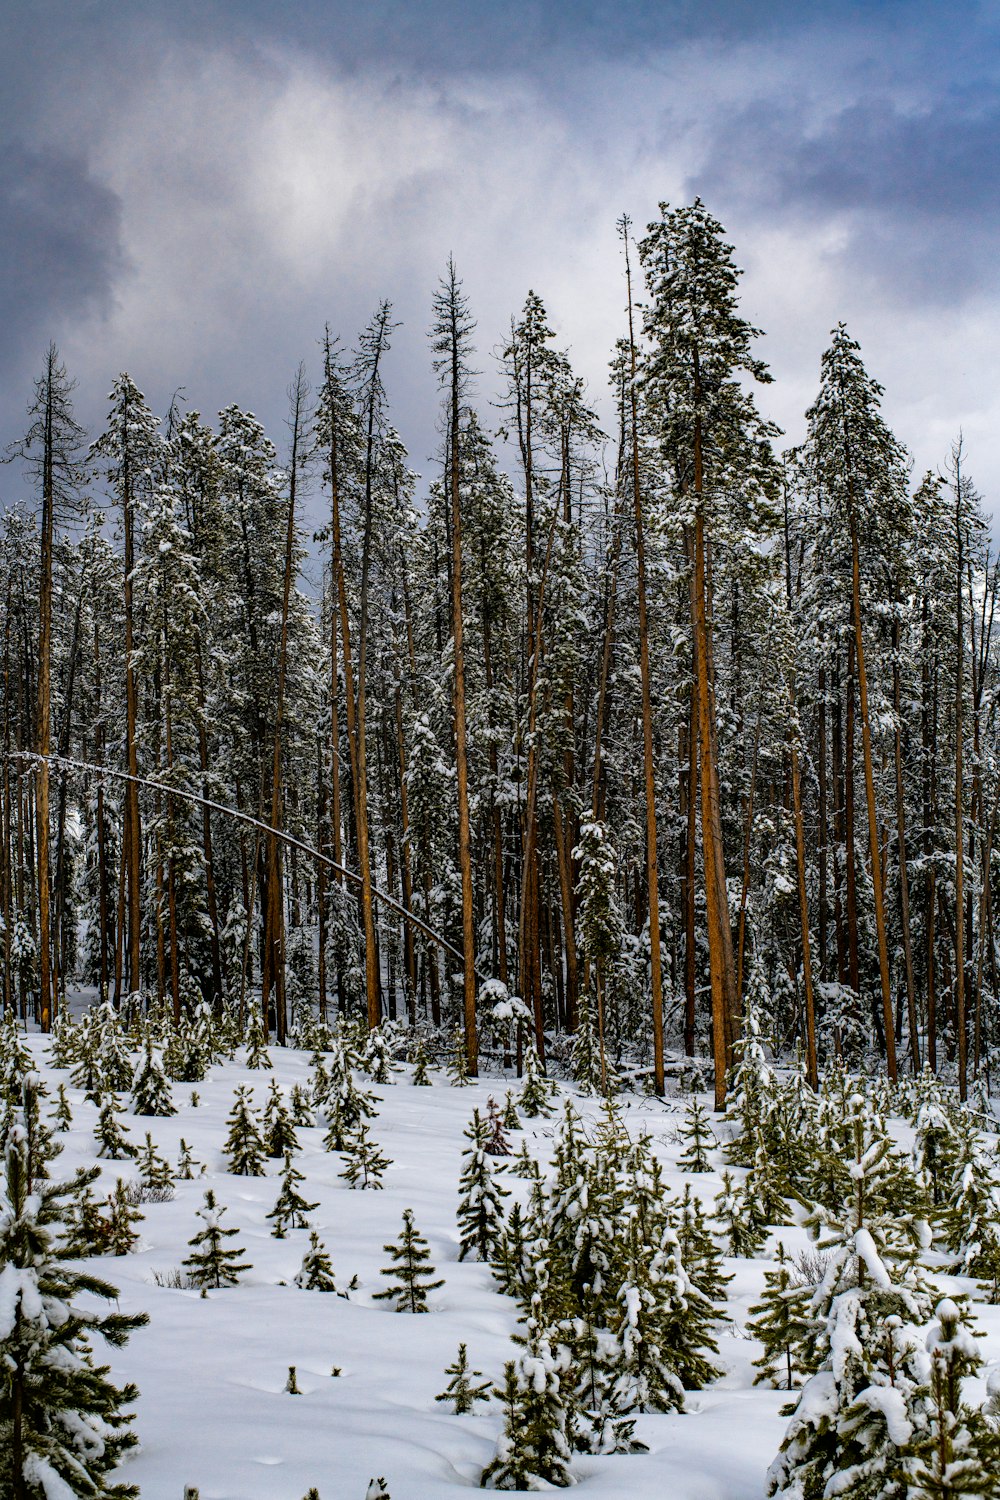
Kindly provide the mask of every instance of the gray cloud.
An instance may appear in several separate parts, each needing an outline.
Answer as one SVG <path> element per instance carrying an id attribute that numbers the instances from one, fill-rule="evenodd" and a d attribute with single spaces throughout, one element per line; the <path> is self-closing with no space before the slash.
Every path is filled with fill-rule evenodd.
<path id="1" fill-rule="evenodd" d="M 89 314 L 108 312 L 113 299 L 115 282 L 123 267 L 120 239 L 121 206 L 114 192 L 91 176 L 83 160 L 47 147 L 33 151 L 17 140 L 0 143 L 0 322 L 5 330 L 0 346 L 0 375 L 22 371 L 26 359 L 41 354 L 43 346 L 67 324 Z"/>

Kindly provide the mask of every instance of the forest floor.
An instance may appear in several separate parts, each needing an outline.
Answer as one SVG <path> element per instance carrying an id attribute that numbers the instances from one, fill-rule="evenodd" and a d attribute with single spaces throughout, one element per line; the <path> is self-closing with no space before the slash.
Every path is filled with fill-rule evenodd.
<path id="1" fill-rule="evenodd" d="M 484 1377 L 500 1382 L 517 1325 L 517 1304 L 499 1292 L 488 1265 L 458 1259 L 457 1204 L 463 1129 L 492 1094 L 501 1104 L 510 1081 L 488 1077 L 460 1089 L 436 1072 L 433 1087 L 413 1087 L 410 1067 L 400 1067 L 386 1087 L 362 1082 L 380 1100 L 371 1135 L 391 1161 L 381 1191 L 354 1191 L 338 1176 L 345 1159 L 322 1149 L 323 1128 L 298 1128 L 301 1192 L 318 1206 L 309 1218 L 330 1254 L 340 1289 L 358 1277 L 349 1299 L 298 1289 L 293 1281 L 309 1239 L 304 1229 L 276 1240 L 266 1217 L 277 1195 L 280 1163 L 269 1161 L 266 1178 L 229 1176 L 222 1150 L 235 1087 L 247 1083 L 260 1110 L 273 1076 L 285 1091 L 310 1079 L 309 1053 L 271 1047 L 272 1071 L 250 1071 L 240 1050 L 235 1061 L 215 1065 L 202 1083 L 171 1085 L 178 1114 L 168 1118 L 122 1117 L 136 1146 L 147 1131 L 175 1168 L 182 1136 L 205 1172 L 177 1185 L 173 1201 L 144 1204 L 139 1246 L 130 1255 L 87 1262 L 94 1272 L 120 1287 L 122 1310 L 150 1314 L 124 1350 L 96 1350 L 118 1381 L 134 1381 L 140 1390 L 134 1425 L 142 1447 L 119 1471 L 148 1500 L 182 1500 L 185 1484 L 197 1487 L 202 1500 L 300 1500 L 315 1485 L 321 1500 L 364 1500 L 370 1477 L 383 1475 L 392 1500 L 444 1500 L 477 1485 L 502 1425 L 498 1402 L 461 1417 L 436 1400 L 461 1340 Z M 639 1416 L 636 1431 L 650 1452 L 630 1456 L 574 1457 L 573 1470 L 583 1495 L 611 1500 L 762 1500 L 765 1473 L 788 1424 L 779 1412 L 789 1393 L 752 1385 L 759 1346 L 745 1331 L 749 1307 L 760 1298 L 778 1232 L 757 1260 L 727 1259 L 729 1322 L 718 1335 L 723 1378 L 688 1397 L 685 1414 Z M 232 1288 L 208 1293 L 157 1283 L 181 1267 L 206 1187 L 213 1187 L 252 1269 Z M 374 1300 L 405 1208 L 411 1208 L 445 1286 L 431 1294 L 428 1316 L 406 1315 Z M 712 1174 L 685 1175 L 677 1170 L 678 1132 L 689 1096 L 659 1100 L 626 1095 L 619 1100 L 629 1133 L 650 1132 L 672 1193 L 690 1184 L 711 1213 L 724 1160 L 716 1151 Z M 41 1037 L 28 1041 L 49 1091 L 64 1082 L 75 1116 L 55 1172 L 95 1163 L 97 1109 L 50 1064 Z M 1000 1308 L 978 1304 L 986 1375 L 1000 1363 Z M 523 1122 L 530 1152 L 548 1162 L 557 1115 Z M 128 1160 L 103 1162 L 99 1196 L 138 1174 Z M 803 1229 L 781 1228 L 785 1248 L 794 1253 L 809 1243 Z M 500 1170 L 505 1186 L 524 1199 L 528 1184 Z M 599 1100 L 575 1098 L 585 1120 L 598 1115 Z M 973 1291 L 973 1284 L 942 1275 L 941 1290 Z M 295 1365 L 301 1396 L 285 1392 L 290 1365 Z"/>

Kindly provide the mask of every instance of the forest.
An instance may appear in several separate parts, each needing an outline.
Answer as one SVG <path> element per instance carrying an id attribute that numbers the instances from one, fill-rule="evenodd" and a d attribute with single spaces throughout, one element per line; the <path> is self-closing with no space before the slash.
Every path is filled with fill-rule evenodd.
<path id="1" fill-rule="evenodd" d="M 385 300 L 353 340 L 328 324 L 290 383 L 284 432 L 231 404 L 210 424 L 178 397 L 158 415 L 127 372 L 113 379 L 103 430 L 89 435 L 75 416 L 73 376 L 51 344 L 1 475 L 2 745 L 0 800 L 0 1494 L 20 1500 L 448 1500 L 457 1487 L 529 1492 L 574 1486 L 638 1500 L 976 1500 L 1000 1487 L 1000 1171 L 990 1065 L 998 1042 L 997 562 L 960 433 L 934 472 L 919 474 L 881 414 L 882 390 L 845 324 L 832 329 L 799 445 L 784 447 L 761 396 L 771 377 L 739 298 L 741 271 L 723 228 L 699 199 L 660 211 L 641 236 L 620 220 L 621 336 L 609 354 L 610 430 L 532 290 L 490 354 L 452 258 L 432 295 L 426 372 L 438 389 L 440 448 L 428 484 L 417 476 L 392 417 L 394 308 Z M 479 399 L 480 365 L 496 356 L 500 399 Z"/>
<path id="2" fill-rule="evenodd" d="M 228 405 L 212 424 L 179 400 L 158 416 L 125 372 L 112 383 L 104 429 L 91 439 L 74 418 L 73 381 L 52 345 L 32 391 L 24 432 L 7 450 L 0 538 L 3 691 L 0 868 L 3 1008 L 48 1029 L 80 988 L 118 1007 L 191 1017 L 201 1002 L 261 1018 L 280 1045 L 302 1013 L 406 1022 L 447 1052 L 459 1031 L 469 1074 L 528 1039 L 559 1070 L 628 1071 L 662 1095 L 667 1072 L 702 1066 L 722 1106 L 748 1004 L 814 1085 L 828 1063 L 945 1075 L 964 1097 L 988 1072 L 997 1037 L 997 965 L 996 562 L 959 433 L 937 472 L 918 475 L 880 413 L 881 388 L 846 326 L 832 329 L 801 444 L 790 449 L 760 410 L 757 389 L 771 379 L 740 306 L 737 255 L 706 206 L 661 207 L 643 236 L 621 221 L 622 332 L 608 362 L 615 417 L 607 433 L 533 290 L 495 345 L 504 391 L 498 407 L 477 407 L 476 369 L 489 354 L 452 261 L 433 295 L 427 369 L 440 391 L 440 461 L 426 486 L 414 474 L 391 415 L 393 308 L 384 301 L 351 344 L 328 327 L 290 384 L 287 431 L 268 435 L 251 412 Z M 309 557 L 322 559 L 321 589 L 302 580 Z M 306 494 L 322 529 L 306 531 Z"/>

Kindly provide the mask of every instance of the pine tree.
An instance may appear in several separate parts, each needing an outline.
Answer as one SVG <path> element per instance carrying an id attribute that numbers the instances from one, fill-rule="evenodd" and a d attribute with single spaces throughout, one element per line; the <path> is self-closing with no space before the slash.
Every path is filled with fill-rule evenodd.
<path id="1" fill-rule="evenodd" d="M 253 1070 L 270 1069 L 272 1065 L 267 1046 L 269 1038 L 258 1018 L 251 1028 L 247 1049 L 246 1066 Z"/>
<path id="2" fill-rule="evenodd" d="M 373 1294 L 375 1300 L 391 1300 L 397 1312 L 427 1313 L 427 1293 L 444 1285 L 443 1279 L 431 1280 L 434 1275 L 434 1268 L 430 1263 L 430 1247 L 414 1226 L 412 1209 L 403 1211 L 403 1227 L 400 1239 L 396 1244 L 387 1244 L 382 1247 L 391 1256 L 393 1264 L 380 1272 L 383 1276 L 397 1279 L 385 1290 Z"/>
<path id="3" fill-rule="evenodd" d="M 754 1384 L 767 1383 L 779 1389 L 791 1390 L 801 1384 L 802 1378 L 810 1369 L 807 1350 L 815 1327 L 809 1316 L 809 1306 L 812 1296 L 810 1288 L 794 1280 L 783 1245 L 778 1243 L 777 1265 L 765 1273 L 765 1289 L 761 1301 L 751 1307 L 747 1329 L 763 1346 L 762 1354 L 754 1363 Z"/>
<path id="4" fill-rule="evenodd" d="M 426 1047 L 422 1039 L 418 1037 L 413 1046 L 410 1059 L 414 1069 L 411 1081 L 414 1086 L 431 1086 L 431 1080 L 429 1076 L 429 1059 Z"/>
<path id="5" fill-rule="evenodd" d="M 137 1164 L 139 1168 L 141 1181 L 144 1187 L 152 1191 L 172 1194 L 174 1179 L 169 1163 L 158 1154 L 150 1133 L 146 1131 L 144 1146 L 137 1152 Z"/>
<path id="6" fill-rule="evenodd" d="M 99 1156 L 114 1160 L 135 1156 L 136 1152 L 134 1146 L 127 1140 L 127 1132 L 120 1122 L 121 1107 L 115 1094 L 111 1093 L 104 1096 L 95 1133 L 99 1148 L 97 1152 Z"/>
<path id="7" fill-rule="evenodd" d="M 910 1446 L 916 1451 L 906 1460 L 907 1500 L 973 1500 L 977 1497 L 995 1496 L 1000 1488 L 1000 1442 L 995 1431 L 990 1429 L 982 1411 L 963 1401 L 963 1382 L 979 1372 L 983 1360 L 976 1347 L 976 1336 L 965 1308 L 946 1298 L 939 1302 L 935 1311 L 937 1321 L 926 1338 L 929 1357 L 926 1428 L 915 1432 Z"/>
<path id="8" fill-rule="evenodd" d="M 305 1180 L 304 1174 L 295 1168 L 291 1154 L 286 1152 L 280 1192 L 273 1208 L 266 1217 L 274 1221 L 273 1236 L 282 1239 L 288 1229 L 309 1228 L 306 1216 L 318 1207 L 318 1203 L 308 1203 L 298 1190 L 298 1185 Z"/>
<path id="9" fill-rule="evenodd" d="M 470 1085 L 471 1081 L 469 1075 L 467 1050 L 464 1031 L 459 1027 L 455 1027 L 452 1032 L 448 1063 L 447 1068 L 452 1087 L 465 1087 Z"/>
<path id="10" fill-rule="evenodd" d="M 540 1116 L 550 1116 L 553 1109 L 552 1099 L 555 1092 L 555 1086 L 545 1076 L 537 1049 L 532 1041 L 526 1045 L 524 1057 L 524 1078 L 518 1104 L 520 1111 L 531 1119 Z"/>
<path id="11" fill-rule="evenodd" d="M 229 1129 L 224 1151 L 229 1161 L 229 1171 L 235 1175 L 260 1176 L 264 1174 L 264 1157 L 263 1142 L 252 1111 L 251 1098 L 246 1086 L 239 1086 L 236 1091 L 233 1107 L 227 1121 Z"/>
<path id="12" fill-rule="evenodd" d="M 71 1127 L 73 1120 L 72 1110 L 66 1092 L 64 1084 L 60 1083 L 57 1090 L 56 1106 L 51 1117 L 54 1121 L 57 1129 L 61 1132 L 67 1131 Z"/>
<path id="13" fill-rule="evenodd" d="M 477 1383 L 483 1375 L 481 1371 L 472 1369 L 468 1363 L 466 1343 L 461 1342 L 454 1362 L 446 1368 L 444 1373 L 450 1378 L 444 1391 L 435 1397 L 435 1401 L 452 1403 L 453 1414 L 465 1414 L 473 1410 L 477 1402 L 490 1400 L 491 1382 Z"/>
<path id="14" fill-rule="evenodd" d="M 339 1175 L 347 1181 L 352 1188 L 363 1189 L 382 1189 L 382 1174 L 392 1163 L 390 1159 L 382 1155 L 376 1143 L 370 1138 L 367 1126 L 362 1120 L 350 1144 L 350 1155 L 346 1166 Z"/>
<path id="15" fill-rule="evenodd" d="M 279 1160 L 288 1154 L 296 1152 L 299 1148 L 293 1124 L 280 1089 L 276 1080 L 272 1080 L 263 1115 L 263 1139 L 266 1152 L 269 1157 Z"/>
<path id="16" fill-rule="evenodd" d="M 487 1099 L 487 1111 L 485 1123 L 485 1143 L 484 1148 L 492 1157 L 507 1157 L 511 1155 L 511 1149 L 505 1133 L 508 1127 L 503 1114 L 492 1095 Z"/>
<path id="17" fill-rule="evenodd" d="M 192 1286 L 200 1288 L 204 1296 L 209 1288 L 219 1289 L 237 1284 L 242 1273 L 253 1268 L 249 1263 L 241 1262 L 242 1248 L 237 1246 L 227 1246 L 226 1241 L 240 1233 L 237 1229 L 223 1227 L 221 1220 L 227 1209 L 218 1204 L 213 1190 L 207 1189 L 202 1207 L 196 1211 L 204 1226 L 188 1241 L 193 1251 L 183 1262 Z"/>
<path id="18" fill-rule="evenodd" d="M 310 1231 L 309 1246 L 304 1255 L 301 1267 L 295 1277 L 295 1284 L 302 1289 L 336 1294 L 337 1288 L 333 1268 L 329 1256 L 316 1231 Z"/>
<path id="19" fill-rule="evenodd" d="M 195 1164 L 190 1148 L 182 1137 L 179 1144 L 178 1175 L 179 1180 L 192 1180 L 195 1175 L 192 1169 Z"/>
<path id="20" fill-rule="evenodd" d="M 488 1153 L 489 1125 L 481 1119 L 478 1109 L 473 1112 L 471 1124 L 462 1134 L 471 1144 L 463 1153 L 463 1165 L 459 1183 L 460 1201 L 458 1211 L 460 1238 L 459 1260 L 463 1260 L 474 1250 L 478 1259 L 485 1262 L 491 1260 L 494 1248 L 503 1230 L 504 1212 L 502 1200 L 509 1195 L 494 1179 Z"/>
<path id="21" fill-rule="evenodd" d="M 481 1488 L 498 1490 L 536 1490 L 542 1483 L 559 1488 L 574 1484 L 570 1469 L 569 1413 L 563 1387 L 566 1370 L 565 1351 L 556 1346 L 549 1331 L 530 1324 L 519 1359 L 506 1363 L 503 1390 L 498 1392 L 504 1406 L 504 1430 L 497 1443 L 496 1455 L 481 1475 Z"/>
<path id="22" fill-rule="evenodd" d="M 138 1394 L 134 1386 L 116 1388 L 108 1379 L 108 1368 L 94 1363 L 92 1341 L 97 1334 L 113 1347 L 122 1347 L 135 1329 L 147 1321 L 146 1315 L 102 1314 L 93 1307 L 94 1300 L 114 1301 L 119 1294 L 110 1284 L 72 1268 L 65 1257 L 71 1250 L 58 1248 L 64 1237 L 63 1199 L 80 1191 L 80 1178 L 71 1184 L 46 1184 L 31 1190 L 23 1119 L 15 1116 L 4 1140 L 4 1189 L 0 1202 L 0 1358 L 6 1376 L 0 1384 L 0 1492 L 20 1500 L 42 1500 L 60 1493 L 126 1500 L 139 1494 L 136 1486 L 114 1482 L 113 1470 L 136 1441 L 122 1408 L 134 1402 Z"/>
<path id="23" fill-rule="evenodd" d="M 768 1238 L 766 1228 L 759 1224 L 753 1212 L 748 1193 L 741 1184 L 736 1183 L 728 1169 L 722 1172 L 722 1188 L 715 1200 L 715 1217 L 728 1242 L 728 1254 L 738 1258 L 754 1258 Z"/>
<path id="24" fill-rule="evenodd" d="M 176 1112 L 171 1097 L 169 1084 L 156 1056 L 151 1041 L 146 1041 L 142 1063 L 136 1072 L 132 1088 L 132 1112 L 141 1116 L 171 1116 Z"/>
<path id="25" fill-rule="evenodd" d="M 140 1241 L 132 1225 L 142 1221 L 143 1215 L 137 1206 L 130 1201 L 125 1181 L 119 1178 L 113 1193 L 108 1197 L 107 1228 L 106 1232 L 108 1252 L 113 1255 L 129 1255 Z"/>
<path id="26" fill-rule="evenodd" d="M 685 1149 L 678 1159 L 678 1169 L 692 1173 L 704 1173 L 712 1170 L 708 1153 L 716 1147 L 717 1142 L 702 1104 L 695 1100 L 690 1105 L 686 1113 L 684 1125 L 680 1133 L 680 1138 L 685 1144 Z"/>

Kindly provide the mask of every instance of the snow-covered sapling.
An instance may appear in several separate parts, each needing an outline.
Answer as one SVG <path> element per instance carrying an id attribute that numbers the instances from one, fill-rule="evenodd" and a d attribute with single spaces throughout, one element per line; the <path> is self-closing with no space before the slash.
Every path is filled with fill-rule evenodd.
<path id="1" fill-rule="evenodd" d="M 424 1313 L 428 1311 L 427 1293 L 444 1285 L 443 1279 L 432 1280 L 436 1270 L 430 1263 L 430 1250 L 427 1242 L 419 1233 L 414 1224 L 412 1210 L 406 1209 L 403 1213 L 403 1226 L 399 1241 L 394 1244 L 385 1244 L 383 1248 L 391 1256 L 393 1264 L 383 1269 L 381 1275 L 396 1279 L 385 1290 L 373 1294 L 375 1300 L 391 1300 L 397 1312 Z"/>
<path id="2" fill-rule="evenodd" d="M 295 1166 L 291 1154 L 286 1152 L 280 1190 L 274 1207 L 266 1216 L 275 1223 L 271 1234 L 277 1238 L 283 1238 L 288 1230 L 308 1227 L 306 1216 L 317 1208 L 319 1204 L 306 1202 L 297 1188 L 306 1178 Z"/>
<path id="3" fill-rule="evenodd" d="M 304 1255 L 301 1267 L 294 1279 L 296 1286 L 302 1289 L 319 1291 L 325 1293 L 337 1293 L 337 1288 L 331 1260 L 316 1231 L 310 1231 L 309 1246 Z"/>
<path id="4" fill-rule="evenodd" d="M 228 1118 L 229 1130 L 224 1150 L 229 1162 L 229 1171 L 235 1175 L 259 1176 L 264 1174 L 263 1143 L 252 1110 L 250 1093 L 245 1086 L 239 1086 L 236 1091 L 232 1112 Z"/>
<path id="5" fill-rule="evenodd" d="M 465 1414 L 473 1410 L 476 1403 L 488 1401 L 491 1393 L 491 1381 L 481 1381 L 482 1372 L 471 1368 L 468 1361 L 466 1344 L 461 1341 L 455 1361 L 446 1368 L 444 1373 L 450 1378 L 444 1391 L 434 1398 L 439 1402 L 451 1402 L 453 1414 Z"/>
<path id="6" fill-rule="evenodd" d="M 194 1252 L 183 1261 L 192 1286 L 200 1288 L 204 1296 L 209 1287 L 217 1289 L 236 1284 L 242 1273 L 252 1268 L 250 1264 L 239 1260 L 243 1252 L 242 1247 L 226 1245 L 226 1241 L 239 1233 L 238 1229 L 222 1227 L 221 1218 L 227 1210 L 217 1202 L 213 1189 L 205 1192 L 204 1205 L 196 1211 L 204 1226 L 188 1241 Z"/>
<path id="7" fill-rule="evenodd" d="M 716 1148 L 717 1142 L 706 1111 L 699 1101 L 693 1099 L 686 1112 L 684 1124 L 679 1133 L 685 1148 L 678 1160 L 678 1169 L 690 1173 L 705 1173 L 711 1170 L 710 1152 Z"/>
<path id="8" fill-rule="evenodd" d="M 353 1189 L 382 1189 L 382 1174 L 392 1163 L 390 1159 L 382 1155 L 377 1144 L 371 1138 L 366 1124 L 362 1121 L 350 1145 L 350 1154 L 347 1164 L 339 1175 L 347 1181 Z"/>
<path id="9" fill-rule="evenodd" d="M 132 1088 L 132 1106 L 134 1114 L 142 1116 L 172 1116 L 176 1111 L 172 1100 L 169 1082 L 155 1053 L 151 1040 L 146 1040 L 142 1061 L 136 1072 Z"/>
<path id="10" fill-rule="evenodd" d="M 115 1094 L 111 1093 L 104 1096 L 95 1133 L 99 1148 L 98 1156 L 114 1160 L 132 1157 L 136 1154 L 134 1146 L 127 1140 L 127 1132 L 120 1122 L 121 1107 Z"/>

